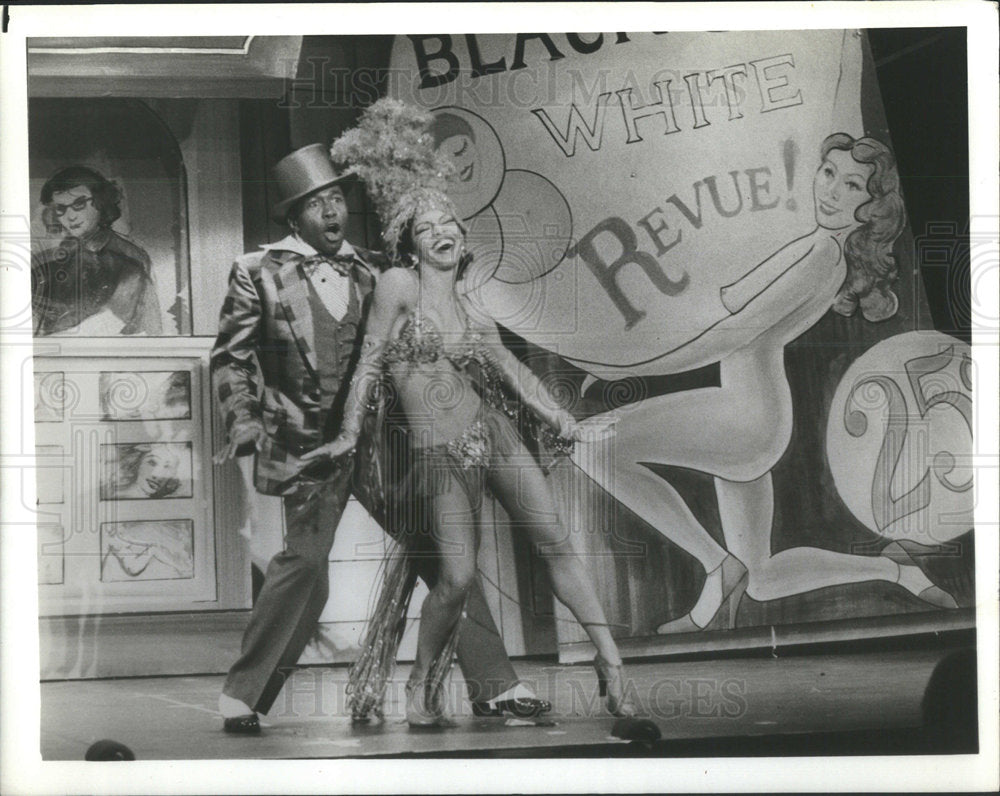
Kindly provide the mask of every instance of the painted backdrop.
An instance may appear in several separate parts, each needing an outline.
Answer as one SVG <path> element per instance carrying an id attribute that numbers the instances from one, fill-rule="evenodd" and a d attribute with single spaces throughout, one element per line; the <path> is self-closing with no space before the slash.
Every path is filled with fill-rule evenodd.
<path id="1" fill-rule="evenodd" d="M 451 191 L 469 227 L 475 263 L 463 289 L 509 332 L 509 340 L 578 416 L 607 415 L 616 420 L 613 438 L 583 445 L 556 474 L 579 544 L 589 552 L 621 637 L 653 637 L 664 646 L 700 633 L 829 620 L 850 628 L 860 618 L 924 613 L 950 622 L 972 599 L 972 377 L 968 346 L 930 328 L 921 286 L 912 273 L 912 241 L 864 32 L 856 30 L 777 32 L 431 35 L 396 37 L 390 94 L 435 110 L 434 139 L 459 167 Z M 576 640 L 568 623 L 560 623 L 560 640 Z"/>

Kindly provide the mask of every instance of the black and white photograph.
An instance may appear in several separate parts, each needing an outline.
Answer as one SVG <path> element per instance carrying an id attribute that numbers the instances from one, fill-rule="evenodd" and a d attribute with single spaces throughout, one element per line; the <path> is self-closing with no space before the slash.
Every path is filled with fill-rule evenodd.
<path id="1" fill-rule="evenodd" d="M 65 571 L 65 565 L 63 553 L 63 537 L 64 529 L 57 525 L 45 525 L 39 522 L 37 530 L 38 548 L 38 584 L 57 585 L 64 583 Z"/>
<path id="2" fill-rule="evenodd" d="M 102 445 L 100 450 L 103 475 L 100 487 L 101 500 L 110 501 L 160 499 L 173 497 L 188 498 L 192 496 L 191 443 L 137 443 Z"/>
<path id="3" fill-rule="evenodd" d="M 997 540 L 998 154 L 995 3 L 965 1 L 873 4 L 358 4 L 269 6 L 121 6 L 13 7 L 3 25 L 3 366 L 23 395 L 4 405 L 4 523 L 31 543 L 5 538 L 3 565 L 25 575 L 32 653 L 18 671 L 39 691 L 24 749 L 36 779 L 10 772 L 11 792 L 294 792 L 576 791 L 990 789 L 998 785 Z M 60 779 L 54 765 L 113 760 L 174 764 L 179 781 L 121 780 Z"/>
<path id="4" fill-rule="evenodd" d="M 105 582 L 139 580 L 187 579 L 193 577 L 194 567 L 193 542 L 193 524 L 188 520 L 170 520 L 166 521 L 140 521 L 102 524 L 102 557 L 101 580 Z"/>
<path id="5" fill-rule="evenodd" d="M 64 452 L 62 447 L 57 445 L 38 445 L 36 449 L 36 500 L 39 505 L 62 505 L 65 500 L 65 481 L 66 469 L 63 464 L 64 458 Z"/>
<path id="6" fill-rule="evenodd" d="M 102 420 L 111 421 L 191 419 L 191 373 L 186 371 L 166 372 L 124 372 L 101 372 L 99 385 L 102 415 Z"/>
<path id="7" fill-rule="evenodd" d="M 49 422 L 62 422 L 64 413 L 65 393 L 65 381 L 63 372 L 35 372 L 34 377 L 35 398 L 34 403 L 34 422 L 38 423 Z"/>

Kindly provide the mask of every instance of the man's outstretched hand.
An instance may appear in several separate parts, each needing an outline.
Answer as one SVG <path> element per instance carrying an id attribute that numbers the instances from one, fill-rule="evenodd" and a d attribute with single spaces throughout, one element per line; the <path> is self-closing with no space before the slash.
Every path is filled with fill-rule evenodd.
<path id="1" fill-rule="evenodd" d="M 261 451 L 266 434 L 262 423 L 258 420 L 252 420 L 234 424 L 229 433 L 229 441 L 227 447 L 212 458 L 217 465 L 236 457 L 249 455 Z"/>
<path id="2" fill-rule="evenodd" d="M 349 454 L 353 453 L 357 443 L 357 439 L 353 436 L 341 434 L 332 441 L 305 453 L 300 458 L 303 462 L 307 462 L 319 460 L 333 460 Z"/>

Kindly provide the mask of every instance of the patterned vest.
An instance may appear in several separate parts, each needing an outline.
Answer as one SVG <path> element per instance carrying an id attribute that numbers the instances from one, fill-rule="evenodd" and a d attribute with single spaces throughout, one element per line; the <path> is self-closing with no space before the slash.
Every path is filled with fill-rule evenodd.
<path id="1" fill-rule="evenodd" d="M 323 440 L 328 441 L 334 437 L 339 430 L 344 405 L 354 367 L 361 319 L 361 309 L 358 299 L 356 286 L 352 281 L 347 310 L 339 323 L 328 311 L 310 281 L 308 286 L 310 310 L 312 314 L 320 386 L 321 426 L 324 430 Z"/>

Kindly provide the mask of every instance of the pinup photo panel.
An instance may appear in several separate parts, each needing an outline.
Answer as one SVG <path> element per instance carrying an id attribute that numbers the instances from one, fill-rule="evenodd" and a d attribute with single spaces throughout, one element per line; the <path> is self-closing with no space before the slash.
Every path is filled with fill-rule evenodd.
<path id="1" fill-rule="evenodd" d="M 130 356 L 96 356 L 93 343 L 61 342 L 57 355 L 40 350 L 34 361 L 36 458 L 35 479 L 40 532 L 38 536 L 40 612 L 49 618 L 74 613 L 139 613 L 154 610 L 210 608 L 217 593 L 213 485 L 207 477 L 210 426 L 204 400 L 204 361 L 200 355 L 173 356 L 133 347 Z M 60 666 L 56 647 L 46 638 L 42 646 L 43 670 Z"/>

